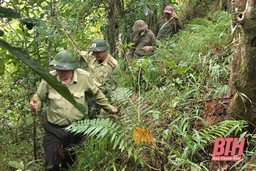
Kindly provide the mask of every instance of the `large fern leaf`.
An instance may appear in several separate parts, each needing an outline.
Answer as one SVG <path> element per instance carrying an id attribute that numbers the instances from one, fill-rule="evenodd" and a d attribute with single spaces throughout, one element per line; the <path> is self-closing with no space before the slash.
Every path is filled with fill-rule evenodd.
<path id="1" fill-rule="evenodd" d="M 112 96 L 112 102 L 113 100 L 117 103 L 116 104 L 120 106 L 121 104 L 121 110 L 120 123 L 124 123 L 122 124 L 130 128 L 132 128 L 135 126 L 140 125 L 140 126 L 145 124 L 141 121 L 141 116 L 146 114 L 150 111 L 152 107 L 151 106 L 147 104 L 147 102 L 143 97 L 139 96 L 137 96 L 130 91 L 129 89 L 125 88 L 118 88 L 111 94 Z"/>
<path id="2" fill-rule="evenodd" d="M 246 122 L 243 120 L 225 120 L 221 122 L 214 125 L 212 125 L 203 129 L 199 131 L 198 130 L 198 134 L 201 138 L 202 143 L 205 145 L 211 141 L 216 139 L 217 138 L 222 137 L 226 137 L 232 134 L 235 135 L 238 131 L 242 131 L 242 127 L 243 129 L 246 125 Z M 194 130 L 195 132 L 197 131 L 195 130 Z M 195 133 L 194 135 L 196 135 Z"/>
<path id="3" fill-rule="evenodd" d="M 110 139 L 110 140 L 113 144 L 113 149 L 117 148 L 117 147 L 122 150 L 126 148 L 128 146 L 126 139 L 125 135 L 122 128 L 116 123 L 108 118 L 106 119 L 99 119 L 87 120 L 83 120 L 76 122 L 72 124 L 65 129 L 68 131 L 73 132 L 77 134 L 83 134 L 87 136 L 91 136 L 96 138 L 97 139 Z"/>

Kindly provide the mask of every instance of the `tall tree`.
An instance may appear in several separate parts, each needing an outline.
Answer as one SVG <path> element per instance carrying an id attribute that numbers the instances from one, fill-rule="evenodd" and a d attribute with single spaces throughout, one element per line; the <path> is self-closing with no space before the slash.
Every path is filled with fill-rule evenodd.
<path id="1" fill-rule="evenodd" d="M 116 1 L 118 0 L 110 0 L 108 13 L 109 17 L 109 27 L 108 40 L 110 47 L 110 53 L 113 54 L 115 50 L 115 46 L 116 42 L 115 40 L 116 27 L 115 28 L 116 24 Z"/>
<path id="2" fill-rule="evenodd" d="M 229 114 L 233 117 L 239 119 L 243 119 L 247 121 L 250 125 L 248 129 L 251 133 L 255 133 L 256 129 L 256 79 L 255 75 L 256 71 L 256 31 L 256 19 L 255 21 L 256 13 L 256 0 L 231 0 L 231 6 L 232 22 L 234 38 L 233 38 L 234 48 L 231 73 L 229 87 L 229 95 L 233 95 L 233 98 L 230 104 L 229 110 Z"/>

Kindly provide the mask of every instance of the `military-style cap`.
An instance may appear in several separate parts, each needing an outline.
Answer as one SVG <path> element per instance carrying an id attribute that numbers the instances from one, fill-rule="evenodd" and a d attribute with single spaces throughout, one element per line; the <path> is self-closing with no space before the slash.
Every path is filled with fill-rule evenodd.
<path id="1" fill-rule="evenodd" d="M 174 10 L 172 6 L 166 6 L 164 10 L 164 13 L 167 13 L 172 14 Z"/>
<path id="2" fill-rule="evenodd" d="M 138 20 L 134 22 L 134 25 L 132 29 L 134 30 L 132 31 L 137 31 L 144 30 L 148 28 L 148 25 L 142 20 Z"/>
<path id="3" fill-rule="evenodd" d="M 107 51 L 109 48 L 106 41 L 103 39 L 97 39 L 93 40 L 89 48 L 89 51 L 94 52 L 98 52 Z"/>
<path id="4" fill-rule="evenodd" d="M 79 66 L 79 64 L 76 58 L 74 57 L 72 57 L 71 53 L 67 52 L 69 51 L 64 50 L 62 51 L 61 51 L 54 57 L 56 58 L 52 60 L 49 65 L 54 67 L 55 69 L 62 70 L 74 70 L 78 68 Z"/>

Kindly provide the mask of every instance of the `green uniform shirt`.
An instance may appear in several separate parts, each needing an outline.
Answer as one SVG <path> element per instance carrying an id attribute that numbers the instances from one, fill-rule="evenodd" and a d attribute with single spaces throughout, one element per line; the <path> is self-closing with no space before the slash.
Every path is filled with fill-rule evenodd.
<path id="1" fill-rule="evenodd" d="M 91 55 L 88 61 L 89 69 L 90 74 L 91 72 L 92 77 L 95 82 L 96 85 L 104 94 L 107 93 L 106 82 L 109 77 L 109 76 L 113 75 L 113 73 L 119 72 L 120 68 L 117 61 L 109 54 L 108 54 L 105 60 L 101 63 L 99 63 L 94 56 Z"/>
<path id="2" fill-rule="evenodd" d="M 134 44 L 129 50 L 129 55 L 134 58 L 138 58 L 144 56 L 148 53 L 147 51 L 143 50 L 143 47 L 147 46 L 151 46 L 155 47 L 156 46 L 156 42 L 155 35 L 151 30 L 147 29 L 140 35 L 136 32 L 133 32 L 131 38 L 132 43 L 134 43 Z"/>
<path id="3" fill-rule="evenodd" d="M 182 27 L 181 23 L 180 23 L 179 19 L 175 18 L 171 18 L 170 20 L 166 21 L 165 20 L 164 16 L 159 20 L 156 31 L 157 38 L 162 39 L 170 38 L 171 37 L 175 34 L 178 33 L 179 29 L 183 28 Z"/>
<path id="4" fill-rule="evenodd" d="M 40 106 L 42 101 L 48 100 L 49 108 L 48 106 L 47 118 L 49 122 L 61 126 L 65 126 L 84 118 L 84 115 L 79 111 L 69 102 L 63 97 L 55 90 L 49 85 L 48 85 L 46 81 L 42 80 L 35 95 L 32 97 L 36 98 Z M 85 95 L 90 95 L 90 97 L 106 111 L 112 111 L 114 107 L 110 105 L 108 101 L 104 95 L 97 87 L 92 80 L 89 73 L 87 71 L 80 69 L 75 69 L 72 80 L 67 86 L 64 82 L 60 81 L 58 77 L 57 78 L 60 83 L 66 85 L 76 101 L 84 106 L 88 110 L 88 105 L 86 100 Z M 49 72 L 56 77 L 56 71 Z"/>

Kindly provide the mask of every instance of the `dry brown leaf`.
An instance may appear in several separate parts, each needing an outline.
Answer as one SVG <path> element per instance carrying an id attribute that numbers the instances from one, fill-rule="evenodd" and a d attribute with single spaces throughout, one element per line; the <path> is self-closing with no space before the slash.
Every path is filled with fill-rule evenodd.
<path id="1" fill-rule="evenodd" d="M 137 127 L 136 126 L 133 130 L 133 137 L 136 144 L 137 145 L 138 145 L 143 142 L 147 142 L 145 143 L 152 145 L 152 143 L 154 148 L 155 146 L 155 141 L 156 141 L 151 132 L 143 128 Z"/>

